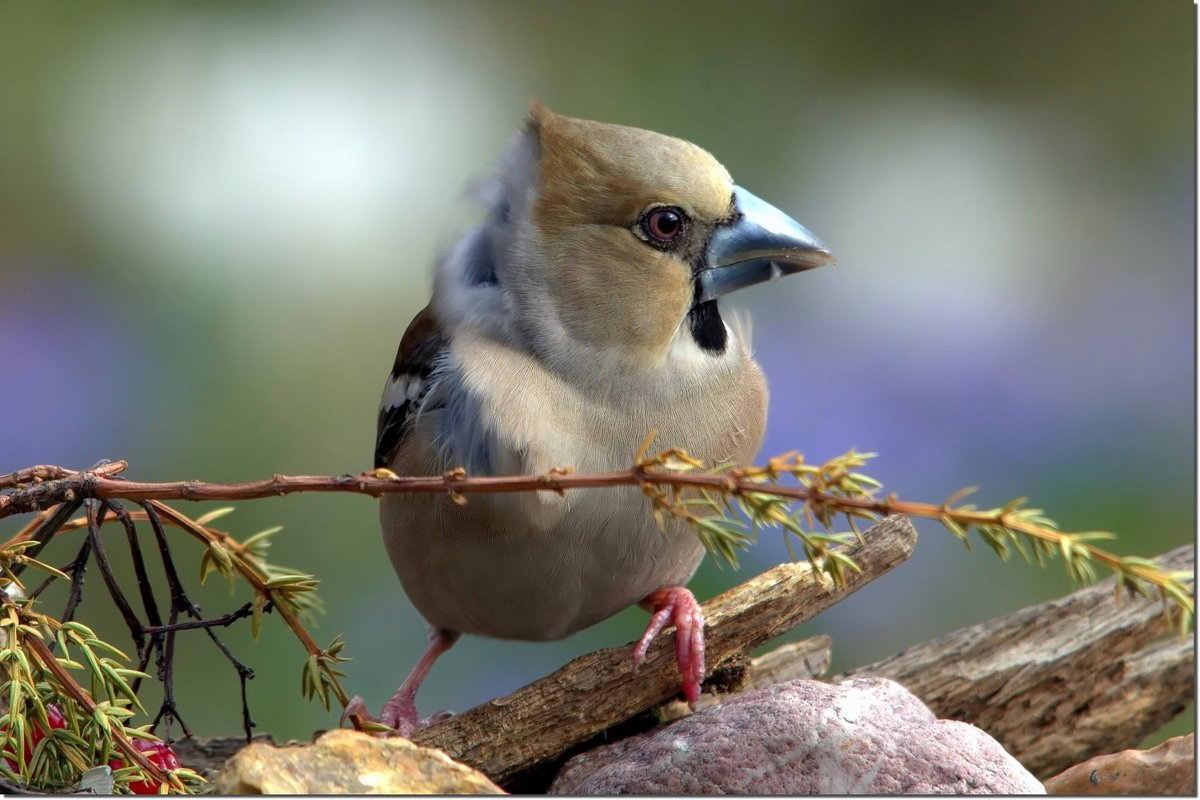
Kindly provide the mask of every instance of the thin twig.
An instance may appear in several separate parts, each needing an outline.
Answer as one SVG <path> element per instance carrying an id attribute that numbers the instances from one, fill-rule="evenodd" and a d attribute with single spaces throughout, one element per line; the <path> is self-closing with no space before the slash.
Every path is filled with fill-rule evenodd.
<path id="1" fill-rule="evenodd" d="M 141 623 L 121 589 L 100 539 L 99 530 L 103 520 L 97 517 L 93 501 L 87 501 L 88 539 L 94 552 L 96 564 L 108 591 L 113 601 L 136 642 L 139 638 L 138 632 L 142 629 Z"/>
<path id="2" fill-rule="evenodd" d="M 252 603 L 248 602 L 236 610 L 219 617 L 211 619 L 201 619 L 178 623 L 171 625 L 163 625 L 155 627 L 147 627 L 146 632 L 152 634 L 183 630 L 202 629 L 216 627 L 227 627 L 238 620 L 250 617 L 252 612 Z"/>
<path id="3" fill-rule="evenodd" d="M 136 527 L 128 511 L 118 501 L 106 501 L 107 506 L 122 525 L 125 531 L 141 599 L 147 618 L 147 625 L 157 625 L 161 623 L 156 600 L 139 543 Z M 144 627 L 139 620 L 137 626 L 130 629 L 134 644 L 140 655 L 147 647 Z"/>
<path id="4" fill-rule="evenodd" d="M 314 476 L 275 475 L 268 479 L 237 483 L 211 483 L 199 481 L 139 482 L 108 478 L 100 470 L 72 473 L 67 477 L 0 495 L 0 518 L 76 498 L 156 500 L 243 500 L 305 492 L 342 492 L 377 496 L 393 493 L 446 493 L 452 496 L 527 491 L 563 492 L 571 489 L 651 485 L 715 491 L 733 495 L 764 494 L 801 501 L 810 509 L 832 509 L 881 515 L 899 515 L 943 521 L 948 518 L 966 525 L 997 525 L 1058 546 L 1068 535 L 1022 520 L 1017 514 L 976 510 L 950 509 L 949 505 L 903 501 L 895 497 L 849 497 L 815 487 L 764 484 L 759 477 L 749 477 L 732 472 L 718 474 L 690 471 L 651 470 L 637 465 L 627 469 L 578 475 L 564 469 L 537 475 L 472 477 L 455 470 L 440 476 L 398 477 L 373 473 Z M 1120 556 L 1080 541 L 1076 546 L 1111 570 L 1162 586 L 1162 575 L 1149 568 L 1129 563 Z M 33 469 L 69 471 L 44 466 Z"/>
<path id="5" fill-rule="evenodd" d="M 11 473 L 0 475 L 0 489 L 19 487 L 31 483 L 38 483 L 65 478 L 78 474 L 77 470 L 69 470 L 59 466 L 49 465 L 38 465 Z M 90 471 L 99 475 L 108 476 L 115 475 L 127 469 L 128 464 L 124 461 L 103 462 Z"/>
<path id="6" fill-rule="evenodd" d="M 640 484 L 648 478 L 657 483 L 714 488 L 737 488 L 728 477 L 700 474 L 686 476 L 633 469 L 590 474 L 560 474 L 489 477 L 470 477 L 453 472 L 442 476 L 393 478 L 372 475 L 296 476 L 276 475 L 269 479 L 238 483 L 209 483 L 196 480 L 158 483 L 116 480 L 85 472 L 0 495 L 0 518 L 36 510 L 72 498 L 151 500 L 240 500 L 279 496 L 301 492 L 335 492 L 365 494 L 375 496 L 391 493 L 488 493 L 540 490 L 558 493 L 570 489 Z"/>
<path id="7" fill-rule="evenodd" d="M 146 501 L 141 504 L 151 523 L 159 548 L 172 597 L 172 622 L 163 628 L 168 638 L 167 648 L 173 651 L 173 639 L 175 631 L 182 630 L 187 623 L 175 622 L 176 609 L 185 613 L 198 622 L 196 627 L 202 627 L 210 639 L 235 669 L 242 685 L 242 693 L 245 700 L 245 682 L 254 677 L 254 670 L 236 658 L 213 630 L 214 625 L 204 620 L 199 607 L 194 604 L 187 595 L 170 553 L 168 542 L 156 509 L 159 505 Z M 243 722 L 249 740 L 253 723 L 248 707 L 243 702 Z M 239 612 L 235 612 L 226 624 L 251 613 L 252 604 L 248 604 Z M 190 736 L 190 732 L 180 719 L 186 733 Z"/>
<path id="8" fill-rule="evenodd" d="M 171 719 L 178 720 L 186 736 L 191 736 L 191 731 L 178 713 L 174 698 L 173 674 L 176 631 L 175 625 L 181 612 L 200 617 L 199 611 L 187 598 L 172 557 L 166 535 L 160 520 L 148 502 L 143 502 L 142 506 L 150 521 L 158 547 L 171 597 L 168 623 L 166 627 L 162 660 L 160 672 L 164 695 L 159 711 L 152 724 L 152 730 L 156 729 L 160 719 L 167 718 L 165 739 L 169 739 Z"/>
<path id="9" fill-rule="evenodd" d="M 73 620 L 76 608 L 82 600 L 83 588 L 88 560 L 91 554 L 92 546 L 91 538 L 87 538 L 83 542 L 69 569 L 71 580 L 67 601 L 59 621 L 66 622 Z M 52 579 L 56 576 L 50 575 L 47 579 Z"/>

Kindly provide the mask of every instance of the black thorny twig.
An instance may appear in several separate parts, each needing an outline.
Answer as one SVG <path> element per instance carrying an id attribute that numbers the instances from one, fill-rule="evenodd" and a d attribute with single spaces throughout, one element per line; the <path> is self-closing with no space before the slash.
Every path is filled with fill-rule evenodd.
<path id="1" fill-rule="evenodd" d="M 61 622 L 71 622 L 82 599 L 84 582 L 89 563 L 93 558 L 111 599 L 128 629 L 138 654 L 137 672 L 144 672 L 153 656 L 164 691 L 163 701 L 151 728 L 166 720 L 164 739 L 170 741 L 170 721 L 177 720 L 188 738 L 192 733 L 180 713 L 174 697 L 174 654 L 175 634 L 180 630 L 203 629 L 235 670 L 239 678 L 243 726 L 248 742 L 255 724 L 249 709 L 247 681 L 255 676 L 253 669 L 239 660 L 216 634 L 213 628 L 224 627 L 252 615 L 252 603 L 247 603 L 227 614 L 211 619 L 204 619 L 198 606 L 190 600 L 175 566 L 163 525 L 151 502 L 140 503 L 153 530 L 171 597 L 169 618 L 165 623 L 161 616 L 133 518 L 119 501 L 90 499 L 61 503 L 29 538 L 37 543 L 25 549 L 25 556 L 35 558 L 60 529 L 83 507 L 86 521 L 86 536 L 74 559 L 61 569 L 71 580 Z M 122 590 L 100 535 L 104 523 L 110 515 L 123 526 L 146 621 L 142 622 Z M 27 594 L 33 600 L 44 592 L 59 576 L 49 575 Z M 18 576 L 28 564 L 12 564 L 12 572 Z M 135 693 L 140 690 L 141 678 L 137 676 L 130 686 Z M 184 614 L 192 620 L 180 623 L 179 614 Z M 51 641 L 47 645 L 53 649 L 58 643 Z"/>

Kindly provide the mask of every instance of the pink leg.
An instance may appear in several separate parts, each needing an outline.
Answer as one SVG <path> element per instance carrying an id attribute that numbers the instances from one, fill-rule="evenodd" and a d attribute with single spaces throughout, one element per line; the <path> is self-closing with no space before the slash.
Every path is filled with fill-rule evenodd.
<path id="1" fill-rule="evenodd" d="M 683 695 L 690 705 L 699 699 L 701 683 L 704 677 L 704 621 L 701 609 L 691 592 L 682 587 L 666 587 L 653 592 L 642 601 L 641 605 L 652 610 L 652 616 L 633 653 L 633 665 L 636 670 L 643 661 L 654 637 L 670 623 L 676 629 L 676 661 L 682 680 Z"/>
<path id="2" fill-rule="evenodd" d="M 457 641 L 459 633 L 443 629 L 432 629 L 430 643 L 418 662 L 392 697 L 385 704 L 377 720 L 365 712 L 365 707 L 360 697 L 354 697 L 343 712 L 343 722 L 349 714 L 353 713 L 395 729 L 398 735 L 408 737 L 416 730 L 429 724 L 430 720 L 421 720 L 416 712 L 415 699 L 418 690 L 436 659 Z"/>

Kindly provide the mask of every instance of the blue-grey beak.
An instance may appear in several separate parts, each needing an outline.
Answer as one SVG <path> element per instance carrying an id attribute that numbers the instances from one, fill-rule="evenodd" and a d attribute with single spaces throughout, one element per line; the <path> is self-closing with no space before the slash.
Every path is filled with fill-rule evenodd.
<path id="1" fill-rule="evenodd" d="M 707 267 L 696 276 L 700 287 L 697 303 L 710 301 L 741 288 L 790 274 L 815 268 L 834 261 L 833 256 L 822 242 L 804 227 L 779 210 L 744 189 L 734 186 L 734 203 L 739 215 L 736 220 L 715 230 L 707 247 Z"/>

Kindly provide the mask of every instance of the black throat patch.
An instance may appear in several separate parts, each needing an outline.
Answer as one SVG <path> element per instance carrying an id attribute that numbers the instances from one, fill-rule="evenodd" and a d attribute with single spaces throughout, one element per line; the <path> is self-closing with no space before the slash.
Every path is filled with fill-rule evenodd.
<path id="1" fill-rule="evenodd" d="M 694 305 L 688 315 L 688 320 L 692 337 L 700 348 L 708 353 L 721 354 L 725 352 L 727 345 L 727 331 L 719 310 L 716 300 L 711 300 Z"/>
<path id="2" fill-rule="evenodd" d="M 701 302 L 695 302 L 688 314 L 688 321 L 692 337 L 699 347 L 706 352 L 715 355 L 723 354 L 727 347 L 728 332 L 719 311 L 717 299 Z M 707 255 L 711 238 L 718 227 L 733 224 L 742 217 L 736 206 L 736 197 L 731 194 L 727 213 L 724 217 L 711 223 L 706 223 L 701 227 L 702 235 L 697 237 L 694 249 L 687 260 L 691 263 L 694 280 L 695 299 L 699 299 L 701 291 L 700 274 L 709 268 Z"/>

